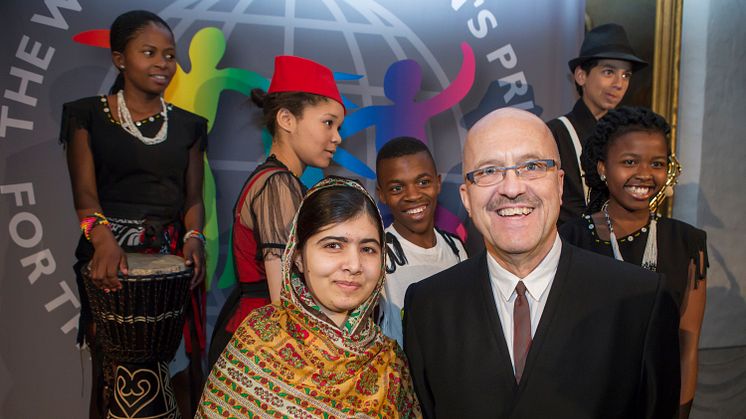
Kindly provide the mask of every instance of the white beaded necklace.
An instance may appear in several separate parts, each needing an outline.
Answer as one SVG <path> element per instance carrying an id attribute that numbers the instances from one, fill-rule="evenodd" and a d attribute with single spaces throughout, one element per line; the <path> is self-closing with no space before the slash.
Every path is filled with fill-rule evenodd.
<path id="1" fill-rule="evenodd" d="M 657 267 L 657 222 L 655 214 L 651 212 L 650 217 L 650 224 L 641 266 L 646 269 L 653 271 L 656 271 Z M 610 236 L 610 240 L 614 258 L 617 260 L 624 261 L 624 260 L 621 254 L 608 212 L 608 207 L 609 201 L 607 200 L 602 207 L 602 211 L 605 217 Z"/>
<path id="2" fill-rule="evenodd" d="M 153 145 L 158 144 L 166 140 L 168 128 L 168 119 L 167 106 L 162 96 L 160 99 L 162 106 L 161 114 L 163 117 L 163 122 L 160 129 L 156 135 L 152 138 L 144 136 L 133 121 L 132 117 L 126 105 L 124 97 L 123 90 L 119 90 L 117 94 L 118 115 L 120 124 L 123 129 L 131 135 L 137 138 L 146 145 Z"/>

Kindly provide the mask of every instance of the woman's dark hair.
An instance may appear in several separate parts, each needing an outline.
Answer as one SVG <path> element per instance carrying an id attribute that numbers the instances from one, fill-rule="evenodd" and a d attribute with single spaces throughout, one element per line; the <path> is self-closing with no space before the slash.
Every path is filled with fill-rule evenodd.
<path id="1" fill-rule="evenodd" d="M 354 219 L 359 216 L 364 214 L 370 217 L 376 224 L 379 236 L 379 244 L 384 245 L 384 233 L 379 213 L 373 201 L 361 191 L 352 187 L 344 186 L 330 186 L 315 192 L 305 199 L 299 212 L 296 229 L 297 245 L 300 250 L 309 238 L 324 228 L 331 225 Z"/>
<path id="2" fill-rule="evenodd" d="M 616 138 L 631 132 L 638 132 L 661 133 L 666 140 L 670 133 L 670 127 L 663 117 L 645 107 L 628 107 L 624 106 L 610 111 L 598 121 L 593 134 L 589 137 L 581 155 L 581 163 L 585 176 L 585 182 L 591 190 L 590 194 L 589 211 L 591 213 L 599 211 L 604 202 L 609 198 L 609 191 L 605 182 L 601 180 L 597 170 L 597 161 L 606 161 L 609 146 Z M 668 149 L 668 141 L 666 143 Z"/>
<path id="3" fill-rule="evenodd" d="M 143 10 L 133 10 L 120 15 L 115 19 L 110 28 L 110 48 L 111 52 L 116 52 L 123 53 L 127 45 L 142 29 L 150 24 L 154 24 L 162 27 L 168 30 L 173 38 L 173 33 L 170 27 L 162 18 L 151 12 Z M 110 94 L 113 94 L 124 88 L 124 77 L 120 68 L 119 73 L 115 81 L 110 90 Z"/>
<path id="4" fill-rule="evenodd" d="M 263 109 L 262 125 L 266 128 L 273 137 L 276 131 L 276 117 L 280 109 L 284 108 L 291 112 L 296 118 L 301 118 L 306 107 L 315 105 L 321 102 L 331 100 L 324 96 L 303 92 L 281 92 L 267 93 L 263 90 L 258 88 L 251 91 L 251 100 L 258 106 Z"/>

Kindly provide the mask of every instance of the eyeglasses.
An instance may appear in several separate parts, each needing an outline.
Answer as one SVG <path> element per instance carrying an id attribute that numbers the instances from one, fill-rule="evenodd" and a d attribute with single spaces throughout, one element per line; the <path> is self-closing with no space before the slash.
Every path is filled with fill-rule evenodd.
<path id="1" fill-rule="evenodd" d="M 465 178 L 472 183 L 478 186 L 489 186 L 497 184 L 504 179 L 508 171 L 512 170 L 515 171 L 517 177 L 526 180 L 531 180 L 544 177 L 549 169 L 557 166 L 555 160 L 549 159 L 538 159 L 524 162 L 517 165 L 505 167 L 495 166 L 489 166 L 475 170 L 466 174 Z"/>

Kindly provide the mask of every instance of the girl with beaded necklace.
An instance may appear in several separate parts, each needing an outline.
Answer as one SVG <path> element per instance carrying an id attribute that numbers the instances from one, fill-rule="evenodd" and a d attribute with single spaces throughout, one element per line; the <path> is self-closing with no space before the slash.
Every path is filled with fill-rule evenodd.
<path id="1" fill-rule="evenodd" d="M 696 388 L 698 344 L 705 306 L 707 257 L 705 232 L 681 221 L 661 217 L 650 210 L 650 202 L 668 185 L 672 184 L 678 168 L 671 155 L 667 139 L 671 129 L 663 118 L 646 108 L 621 107 L 608 113 L 598 123 L 594 133 L 583 148 L 581 160 L 590 192 L 589 214 L 560 226 L 560 234 L 569 243 L 665 274 L 664 284 L 679 305 L 681 318 L 679 333 L 681 368 L 680 418 L 688 417 Z"/>
<path id="2" fill-rule="evenodd" d="M 90 281 L 106 292 L 116 292 L 122 287 L 117 274 L 128 274 L 127 252 L 174 254 L 183 255 L 186 265 L 195 268 L 192 283 L 192 303 L 200 301 L 204 276 L 204 237 L 201 232 L 205 220 L 202 198 L 203 160 L 207 139 L 207 124 L 205 119 L 166 103 L 161 97 L 176 71 L 175 43 L 172 31 L 164 20 L 148 11 L 131 11 L 118 16 L 109 30 L 112 60 L 119 73 L 109 95 L 84 98 L 64 105 L 60 141 L 65 145 L 76 211 L 83 231 L 76 250 L 77 262 L 74 267 L 82 303 L 78 341 L 91 347 L 94 379 L 91 401 L 91 417 L 98 417 L 108 401 L 104 396 L 104 366 L 95 335 L 89 301 L 85 291 L 82 269 L 90 263 Z M 193 312 L 186 316 L 191 328 L 203 318 L 201 313 Z M 186 346 L 198 355 L 200 343 L 188 341 Z M 192 411 L 183 411 L 184 416 L 192 416 Z"/>

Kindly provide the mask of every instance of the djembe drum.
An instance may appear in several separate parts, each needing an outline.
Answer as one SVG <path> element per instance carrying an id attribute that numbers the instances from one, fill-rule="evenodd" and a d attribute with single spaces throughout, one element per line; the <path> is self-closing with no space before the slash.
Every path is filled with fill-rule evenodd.
<path id="1" fill-rule="evenodd" d="M 89 296 L 96 326 L 96 339 L 100 344 L 104 357 L 106 414 L 106 418 L 180 418 L 179 412 L 171 385 L 168 364 L 173 358 L 180 343 L 184 322 L 184 316 L 193 270 L 185 266 L 183 258 L 171 255 L 128 253 L 129 275 L 125 277 L 120 274 L 122 289 L 108 294 L 95 286 L 88 276 L 90 270 L 84 269 L 86 291 Z"/>

